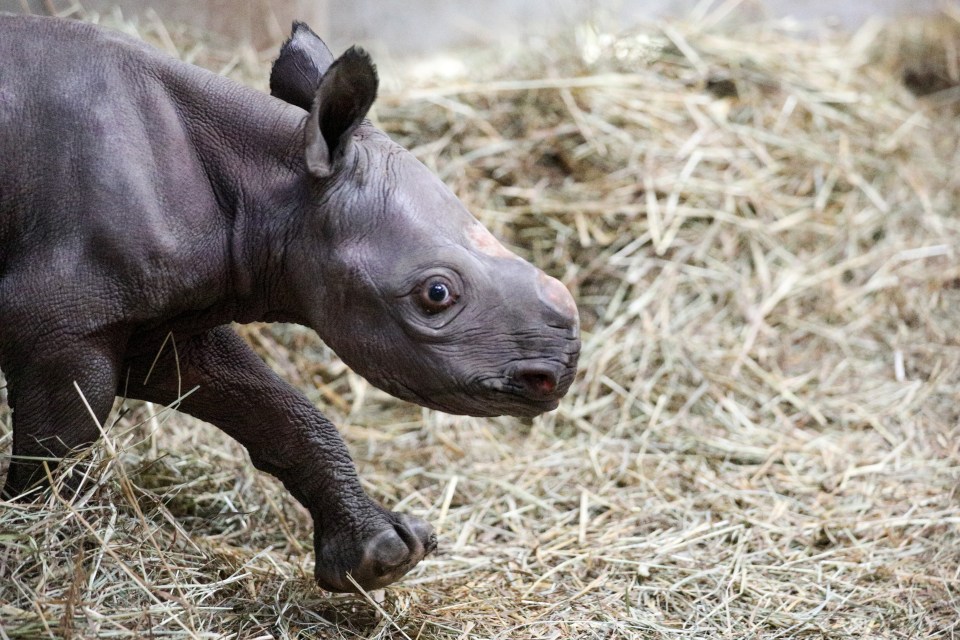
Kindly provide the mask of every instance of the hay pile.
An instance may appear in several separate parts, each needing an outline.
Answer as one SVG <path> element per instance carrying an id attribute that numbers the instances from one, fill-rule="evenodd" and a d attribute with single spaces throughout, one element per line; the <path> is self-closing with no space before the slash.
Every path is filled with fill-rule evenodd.
<path id="1" fill-rule="evenodd" d="M 380 124 L 444 177 L 475 213 L 519 252 L 569 284 L 580 304 L 585 332 L 581 376 L 559 411 L 529 423 L 453 417 L 421 410 L 378 393 L 345 369 L 309 331 L 295 327 L 248 326 L 243 331 L 272 365 L 301 387 L 341 426 L 370 493 L 389 506 L 426 517 L 440 530 L 441 549 L 398 586 L 365 598 L 328 595 L 311 585 L 310 520 L 272 478 L 254 472 L 239 447 L 213 429 L 157 407 L 133 406 L 94 452 L 91 490 L 70 503 L 51 495 L 44 505 L 0 505 L 0 638 L 77 637 L 613 638 L 654 637 L 864 638 L 953 637 L 960 626 L 960 502 L 956 493 L 960 471 L 960 192 L 956 82 L 918 100 L 902 85 L 904 27 L 866 27 L 853 37 L 810 41 L 773 26 L 720 30 L 706 21 L 663 25 L 618 38 L 589 30 L 516 55 L 472 53 L 469 77 L 385 92 L 376 111 Z M 264 83 L 265 65 L 244 54 L 226 62 L 154 25 L 141 25 L 140 32 L 194 59 Z M 929 42 L 949 79 L 960 23 L 945 15 L 954 35 Z M 9 416 L 0 444 L 9 446 Z"/>

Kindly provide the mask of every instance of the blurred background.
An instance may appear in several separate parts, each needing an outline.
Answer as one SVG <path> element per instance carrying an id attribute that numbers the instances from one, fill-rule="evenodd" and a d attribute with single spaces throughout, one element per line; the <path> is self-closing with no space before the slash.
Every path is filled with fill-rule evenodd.
<path id="1" fill-rule="evenodd" d="M 398 1 L 368 0 L 208 0 L 200 3 L 193 0 L 85 0 L 80 3 L 87 11 L 107 12 L 117 6 L 126 18 L 158 16 L 164 22 L 185 23 L 229 39 L 260 48 L 273 46 L 285 36 L 293 19 L 306 20 L 336 51 L 358 42 L 379 52 L 400 56 L 422 54 L 449 47 L 514 43 L 522 39 L 546 35 L 564 26 L 590 21 L 615 32 L 641 22 L 698 12 L 735 10 L 739 19 L 790 18 L 802 26 L 826 24 L 853 30 L 869 18 L 933 13 L 943 0 L 509 0 L 412 0 Z M 50 13 L 69 11 L 73 3 L 62 0 L 0 0 L 0 11 Z"/>

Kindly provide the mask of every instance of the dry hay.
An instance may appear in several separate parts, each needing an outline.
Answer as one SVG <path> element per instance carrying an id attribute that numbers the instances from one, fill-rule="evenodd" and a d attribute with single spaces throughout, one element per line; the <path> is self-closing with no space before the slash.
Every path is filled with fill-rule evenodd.
<path id="1" fill-rule="evenodd" d="M 239 447 L 213 429 L 168 411 L 136 405 L 94 450 L 85 492 L 70 503 L 52 494 L 43 505 L 3 504 L 0 514 L 0 638 L 77 637 L 611 638 L 658 637 L 864 638 L 954 637 L 958 632 L 960 341 L 958 126 L 949 86 L 935 100 L 914 98 L 901 84 L 905 28 L 867 26 L 851 38 L 804 39 L 777 26 L 719 29 L 706 17 L 614 38 L 589 29 L 520 54 L 472 53 L 469 77 L 386 90 L 377 109 L 378 122 L 445 178 L 473 211 L 520 252 L 569 284 L 581 306 L 585 334 L 581 376 L 559 411 L 529 423 L 444 416 L 389 399 L 347 371 L 309 331 L 294 327 L 249 326 L 243 331 L 272 365 L 301 387 L 340 424 L 371 494 L 393 508 L 417 513 L 438 526 L 442 547 L 400 584 L 369 598 L 328 595 L 311 585 L 311 532 L 305 512 L 269 477 L 254 472 Z M 183 43 L 157 23 L 140 25 L 140 33 L 189 57 L 263 83 L 265 65 L 247 53 L 219 61 L 195 42 Z M 955 35 L 924 46 L 958 45 L 957 16 L 944 15 Z"/>

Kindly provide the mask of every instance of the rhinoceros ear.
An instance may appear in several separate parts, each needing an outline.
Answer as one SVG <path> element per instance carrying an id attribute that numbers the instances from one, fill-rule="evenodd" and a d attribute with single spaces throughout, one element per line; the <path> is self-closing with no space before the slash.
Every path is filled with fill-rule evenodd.
<path id="1" fill-rule="evenodd" d="M 343 156 L 349 147 L 353 133 L 362 122 L 375 99 L 378 86 L 377 72 L 368 54 L 358 47 L 352 47 L 333 63 L 324 75 L 316 92 L 306 126 L 306 162 L 311 173 L 318 177 L 327 177 L 332 173 L 339 158 Z"/>
<path id="2" fill-rule="evenodd" d="M 309 112 L 315 95 L 323 76 L 334 61 L 333 55 L 321 38 L 312 31 L 307 24 L 297 21 L 293 25 L 290 37 L 282 46 L 278 58 L 273 64 L 270 76 L 270 94 Z"/>

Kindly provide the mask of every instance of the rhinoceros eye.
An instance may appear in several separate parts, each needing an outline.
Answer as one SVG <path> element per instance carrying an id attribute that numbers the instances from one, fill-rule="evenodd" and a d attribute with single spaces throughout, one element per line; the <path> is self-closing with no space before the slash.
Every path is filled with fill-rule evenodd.
<path id="1" fill-rule="evenodd" d="M 430 285 L 427 292 L 428 299 L 433 303 L 440 304 L 446 301 L 449 296 L 448 288 L 442 283 L 437 282 Z"/>
<path id="2" fill-rule="evenodd" d="M 435 278 L 427 281 L 422 287 L 419 294 L 419 302 L 424 311 L 429 314 L 435 314 L 448 308 L 456 302 L 457 298 L 453 292 L 450 284 L 443 279 Z"/>

